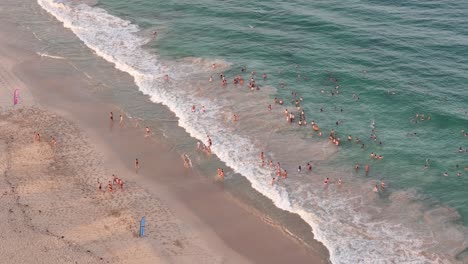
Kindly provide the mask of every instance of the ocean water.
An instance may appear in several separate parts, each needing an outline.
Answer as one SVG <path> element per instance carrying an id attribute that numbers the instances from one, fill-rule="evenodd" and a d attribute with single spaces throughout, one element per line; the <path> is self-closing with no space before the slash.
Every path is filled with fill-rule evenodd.
<path id="1" fill-rule="evenodd" d="M 209 134 L 213 141 L 212 151 L 229 167 L 246 178 L 255 189 L 273 201 L 277 207 L 300 215 L 313 228 L 314 236 L 328 248 L 332 263 L 467 263 L 468 185 L 468 136 L 468 89 L 464 87 L 468 80 L 468 30 L 465 26 L 467 21 L 468 3 L 461 1 L 287 1 L 213 1 L 149 1 L 100 0 L 88 6 L 76 1 L 38 0 L 39 5 L 61 22 L 98 55 L 133 77 L 140 91 L 149 96 L 152 102 L 167 105 L 179 117 L 178 124 L 192 136 L 205 143 Z M 313 120 L 320 126 L 323 136 L 319 137 L 310 127 L 287 123 L 283 112 L 286 108 L 299 114 L 292 101 L 292 91 L 304 99 L 300 103 L 309 123 Z M 267 160 L 278 162 L 288 171 L 288 179 L 270 184 L 275 170 L 260 166 L 259 154 L 263 150 Z M 231 80 L 240 73 L 248 84 L 252 70 L 261 89 L 252 91 L 246 86 L 234 85 Z M 343 139 L 340 146 L 334 146 L 327 138 L 331 128 Z M 383 179 L 388 187 L 383 191 L 374 194 L 373 186 Z M 222 71 L 228 78 L 228 86 L 222 87 L 219 75 Z M 372 160 L 368 155 L 373 152 L 384 156 L 383 160 Z M 206 112 L 191 113 L 192 104 L 199 109 L 205 105 Z M 284 105 L 273 104 L 275 96 L 285 101 Z M 306 172 L 306 162 L 312 163 L 313 172 Z M 362 170 L 366 164 L 371 165 L 368 176 Z M 332 183 L 325 187 L 323 182 L 328 176 Z M 239 122 L 232 121 L 233 114 L 239 114 Z M 416 119 L 416 114 L 425 115 L 425 120 Z M 353 169 L 357 162 L 362 168 L 357 172 Z M 338 177 L 342 179 L 343 185 L 337 185 Z M 351 134 L 353 141 L 347 141 L 346 136 Z M 303 172 L 296 172 L 299 165 L 303 167 Z M 151 37 L 154 30 L 158 32 L 156 38 Z M 370 139 L 371 134 L 376 134 L 377 140 Z M 166 73 L 171 81 L 163 80 Z M 355 143 L 355 138 L 361 139 L 362 143 Z M 269 74 L 263 81 L 262 73 Z"/>

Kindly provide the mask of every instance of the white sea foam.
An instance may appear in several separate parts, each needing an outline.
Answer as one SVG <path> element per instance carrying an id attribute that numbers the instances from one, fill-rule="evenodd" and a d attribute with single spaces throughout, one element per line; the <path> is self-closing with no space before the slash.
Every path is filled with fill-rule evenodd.
<path id="1" fill-rule="evenodd" d="M 257 157 L 260 151 L 255 145 L 253 139 L 238 134 L 231 128 L 222 124 L 218 114 L 224 107 L 222 99 L 216 100 L 191 95 L 189 89 L 177 88 L 161 79 L 167 73 L 175 83 L 194 73 L 207 70 L 213 62 L 200 59 L 191 59 L 167 65 L 159 60 L 157 56 L 141 48 L 149 39 L 138 35 L 139 28 L 130 22 L 111 15 L 102 9 L 85 5 L 75 5 L 62 0 L 38 0 L 39 5 L 55 17 L 71 30 L 91 49 L 99 56 L 114 64 L 117 69 L 129 73 L 134 79 L 141 92 L 149 96 L 152 101 L 166 105 L 178 116 L 180 125 L 192 136 L 205 142 L 209 134 L 213 141 L 213 152 L 230 167 L 247 178 L 255 189 L 272 200 L 277 207 L 298 214 L 312 226 L 316 238 L 330 250 L 332 263 L 449 263 L 447 256 L 433 253 L 435 238 L 430 236 L 430 229 L 414 230 L 396 221 L 388 222 L 386 218 L 378 215 L 389 215 L 380 207 L 372 205 L 374 195 L 365 188 L 356 192 L 344 194 L 328 193 L 327 199 L 322 198 L 323 188 L 292 181 L 287 185 L 282 183 L 270 186 L 271 171 L 258 166 Z M 207 112 L 194 115 L 190 110 L 191 105 L 206 105 Z M 409 206 L 413 201 L 394 196 L 401 203 Z M 227 62 L 215 61 L 221 67 L 228 67 Z M 398 208 L 387 206 L 388 211 L 397 212 Z M 420 210 L 416 217 L 420 217 L 424 214 Z M 393 218 L 398 220 L 398 214 Z"/>
<path id="2" fill-rule="evenodd" d="M 42 57 L 44 57 L 56 59 L 65 60 L 66 58 L 58 56 L 50 55 L 46 53 L 36 52 L 36 54 Z"/>

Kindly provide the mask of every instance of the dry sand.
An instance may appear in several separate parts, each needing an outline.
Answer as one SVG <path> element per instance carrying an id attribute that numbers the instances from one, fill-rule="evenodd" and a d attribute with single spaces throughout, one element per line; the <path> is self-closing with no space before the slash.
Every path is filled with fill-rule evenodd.
<path id="1" fill-rule="evenodd" d="M 134 121 L 126 119 L 127 126 L 120 128 L 117 124 L 110 129 L 107 113 L 113 110 L 117 118 L 119 108 L 88 93 L 89 89 L 80 89 L 90 84 L 83 80 L 82 74 L 63 61 L 42 59 L 31 50 L 15 47 L 15 31 L 0 30 L 0 90 L 2 111 L 0 115 L 0 191 L 2 200 L 0 204 L 0 263 L 323 263 L 327 262 L 327 254 L 316 254 L 324 251 L 318 243 L 314 250 L 305 247 L 273 226 L 266 223 L 229 197 L 219 184 L 215 184 L 183 167 L 179 154 L 173 152 L 163 143 L 143 138 L 143 128 L 134 126 Z M 111 193 L 97 191 L 97 180 L 103 182 L 104 189 L 114 172 L 125 181 L 124 190 Z M 137 236 L 139 219 L 144 215 L 147 219 L 147 234 L 143 239 Z M 12 87 L 21 87 L 20 106 L 12 107 Z M 138 175 L 133 172 L 133 159 L 139 157 L 142 167 Z M 34 142 L 34 131 L 41 133 L 42 142 Z M 56 149 L 50 144 L 50 135 L 58 140 Z"/>
<path id="2" fill-rule="evenodd" d="M 0 115 L 0 146 L 1 150 L 0 171 L 3 176 L 0 182 L 2 196 L 0 220 L 0 233 L 2 237 L 0 255 L 11 263 L 95 263 L 99 261 L 110 263 L 161 263 L 165 262 L 184 263 L 220 263 L 223 259 L 203 248 L 203 242 L 187 233 L 183 225 L 160 200 L 148 193 L 133 182 L 126 182 L 122 191 L 116 185 L 113 193 L 97 191 L 97 180 L 104 182 L 104 188 L 110 179 L 98 155 L 89 144 L 76 126 L 59 116 L 34 108 L 5 111 Z M 144 213 L 147 218 L 147 234 L 143 239 L 138 237 L 138 221 Z M 51 135 L 60 140 L 55 148 L 48 140 Z M 33 136 L 36 130 L 41 132 L 41 142 L 35 142 Z"/>

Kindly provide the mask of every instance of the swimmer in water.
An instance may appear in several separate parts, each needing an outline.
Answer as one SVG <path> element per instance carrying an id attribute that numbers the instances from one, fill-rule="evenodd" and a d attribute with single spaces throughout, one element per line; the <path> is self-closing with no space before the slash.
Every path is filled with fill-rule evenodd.
<path id="1" fill-rule="evenodd" d="M 359 164 L 356 163 L 355 168 L 356 172 L 360 171 L 359 170 Z"/>
<path id="2" fill-rule="evenodd" d="M 383 191 L 386 187 L 385 183 L 382 179 L 380 186 L 381 184 L 381 188 Z"/>
<path id="3" fill-rule="evenodd" d="M 458 172 L 457 175 L 459 177 L 463 176 L 462 175 L 461 172 Z"/>
<path id="4" fill-rule="evenodd" d="M 377 184 L 373 187 L 375 188 L 372 190 L 376 193 L 380 192 L 379 191 L 379 188 Z"/>
<path id="5" fill-rule="evenodd" d="M 329 181 L 329 178 L 327 177 L 324 182 L 324 185 L 328 185 Z"/>
<path id="6" fill-rule="evenodd" d="M 448 175 L 448 173 L 446 172 L 444 172 L 443 176 L 447 177 Z"/>
<path id="7" fill-rule="evenodd" d="M 342 181 L 340 177 L 338 180 L 338 185 L 340 185 L 341 187 Z"/>
<path id="8" fill-rule="evenodd" d="M 426 159 L 425 164 L 423 169 L 426 170 L 429 166 L 429 159 Z"/>

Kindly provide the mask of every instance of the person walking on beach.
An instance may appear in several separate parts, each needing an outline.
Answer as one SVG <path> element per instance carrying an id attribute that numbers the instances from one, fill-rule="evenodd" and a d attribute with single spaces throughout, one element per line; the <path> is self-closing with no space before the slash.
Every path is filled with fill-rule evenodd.
<path id="1" fill-rule="evenodd" d="M 150 137 L 151 133 L 151 131 L 149 127 L 145 127 L 147 128 L 144 130 L 146 130 L 146 134 L 145 137 Z"/>
<path id="2" fill-rule="evenodd" d="M 40 136 L 40 134 L 36 132 L 34 132 L 35 136 L 34 134 L 34 141 L 40 142 L 41 141 Z"/>
<path id="3" fill-rule="evenodd" d="M 51 144 L 52 146 L 54 151 L 55 151 L 57 142 L 56 142 L 55 138 L 51 136 Z"/>
<path id="4" fill-rule="evenodd" d="M 109 181 L 108 186 L 108 190 L 111 194 L 113 190 L 113 186 L 111 181 Z"/>
<path id="5" fill-rule="evenodd" d="M 117 184 L 121 187 L 120 188 L 122 192 L 123 190 L 124 181 L 122 179 L 118 179 L 118 180 Z"/>
<path id="6" fill-rule="evenodd" d="M 120 125 L 122 126 L 123 122 L 123 117 L 124 116 L 120 115 L 120 119 L 119 124 Z"/>
<path id="7" fill-rule="evenodd" d="M 113 112 L 112 111 L 109 113 L 110 121 L 114 121 L 113 118 Z"/>
<path id="8" fill-rule="evenodd" d="M 135 167 L 135 172 L 138 173 L 139 167 L 139 161 L 137 157 L 135 160 L 135 165 L 134 163 Z"/>

